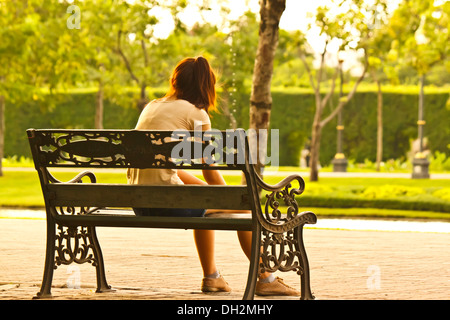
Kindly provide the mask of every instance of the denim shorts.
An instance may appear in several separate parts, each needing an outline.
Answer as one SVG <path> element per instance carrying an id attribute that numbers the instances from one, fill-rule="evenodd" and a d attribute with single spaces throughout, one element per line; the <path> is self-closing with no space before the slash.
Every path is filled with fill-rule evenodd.
<path id="1" fill-rule="evenodd" d="M 204 217 L 206 209 L 187 209 L 167 208 L 132 208 L 137 216 L 158 216 L 179 217 Z"/>

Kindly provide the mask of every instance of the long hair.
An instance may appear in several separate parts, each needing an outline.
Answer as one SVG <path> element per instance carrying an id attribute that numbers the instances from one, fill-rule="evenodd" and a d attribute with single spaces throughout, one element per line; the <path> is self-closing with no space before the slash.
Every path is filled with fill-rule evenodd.
<path id="1" fill-rule="evenodd" d="M 216 110 L 216 92 L 215 88 L 216 80 L 216 76 L 209 63 L 205 58 L 200 56 L 196 58 L 186 58 L 180 61 L 175 68 L 170 79 L 170 88 L 166 96 L 173 96 L 179 99 L 187 100 L 198 108 L 204 109 L 208 112 Z"/>

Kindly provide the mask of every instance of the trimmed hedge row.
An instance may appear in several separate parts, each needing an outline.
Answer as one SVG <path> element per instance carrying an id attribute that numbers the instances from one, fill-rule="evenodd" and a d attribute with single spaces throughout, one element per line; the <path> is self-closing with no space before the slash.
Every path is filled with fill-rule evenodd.
<path id="1" fill-rule="evenodd" d="M 6 105 L 5 156 L 31 156 L 25 134 L 26 128 L 93 128 L 94 122 L 95 91 L 82 93 L 59 94 L 46 101 L 32 101 L 19 105 Z M 272 90 L 273 103 L 270 128 L 279 129 L 280 141 L 280 166 L 295 166 L 299 164 L 300 152 L 310 135 L 314 111 L 314 97 L 312 93 L 292 89 L 290 90 Z M 377 97 L 376 92 L 358 92 L 343 110 L 343 123 L 345 127 L 343 138 L 343 147 L 346 157 L 362 163 L 366 158 L 374 162 L 376 153 L 376 113 Z M 417 94 L 409 93 L 388 92 L 383 94 L 384 104 L 384 159 L 397 159 L 405 156 L 410 148 L 410 141 L 417 137 Z M 445 107 L 449 96 L 448 92 L 425 93 L 425 135 L 429 138 L 431 151 L 440 151 L 450 156 L 449 142 L 450 132 L 450 110 Z M 124 107 L 105 99 L 104 104 L 104 127 L 118 129 L 133 128 L 140 114 L 134 105 Z M 323 165 L 329 164 L 336 152 L 336 120 L 332 120 L 323 129 L 320 160 Z M 232 110 L 239 127 L 248 128 L 249 93 L 241 92 L 234 95 L 238 107 Z M 212 119 L 212 126 L 217 129 L 229 129 L 229 120 L 222 114 L 215 114 Z M 152 90 L 149 95 L 154 97 L 163 96 L 164 90 Z"/>
<path id="2" fill-rule="evenodd" d="M 364 185 L 360 185 L 358 181 L 346 185 L 332 185 L 316 183 L 309 183 L 305 192 L 298 199 L 300 207 L 352 208 L 371 208 L 420 211 L 430 211 L 448 213 L 450 219 L 450 188 L 446 187 L 444 182 L 438 182 L 444 187 L 434 186 L 411 186 L 402 184 L 398 184 Z M 261 199 L 265 204 L 267 192 L 263 192 Z M 279 198 L 280 203 L 284 202 Z"/>
<path id="3" fill-rule="evenodd" d="M 312 196 L 302 195 L 298 203 L 303 207 L 316 207 L 339 208 L 372 208 L 387 209 L 402 210 L 425 211 L 429 211 L 450 213 L 450 203 L 443 201 L 424 201 L 409 199 L 368 199 L 354 198 L 332 197 Z"/>

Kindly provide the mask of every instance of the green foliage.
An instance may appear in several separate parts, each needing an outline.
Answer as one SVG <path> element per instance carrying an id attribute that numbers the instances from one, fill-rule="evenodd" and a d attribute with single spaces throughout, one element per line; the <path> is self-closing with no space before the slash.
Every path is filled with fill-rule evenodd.
<path id="1" fill-rule="evenodd" d="M 328 197 L 324 195 L 315 197 L 313 196 L 304 195 L 301 200 L 302 206 L 311 206 L 331 208 L 378 208 L 382 209 L 405 210 L 432 211 L 450 213 L 450 206 L 448 201 L 433 199 L 401 199 L 397 198 L 387 199 L 366 199 L 354 197 L 334 197 L 330 196 Z"/>
<path id="2" fill-rule="evenodd" d="M 433 196 L 439 198 L 446 201 L 450 201 L 450 188 L 445 188 L 438 190 L 433 193 Z"/>
<path id="3" fill-rule="evenodd" d="M 417 113 L 418 95 L 410 93 L 401 94 L 387 92 L 383 94 L 383 117 L 384 121 L 383 128 L 383 160 L 405 158 L 410 148 L 410 141 L 417 138 Z M 375 161 L 376 131 L 376 104 L 377 98 L 375 92 L 359 92 L 355 97 L 345 108 L 343 112 L 343 123 L 345 127 L 343 140 L 344 152 L 348 157 L 353 158 L 357 162 L 362 162 L 366 159 Z M 450 154 L 447 147 L 450 130 L 447 124 L 450 120 L 450 113 L 443 108 L 446 100 L 446 94 L 426 92 L 425 99 L 425 135 L 429 139 L 432 151 L 438 151 Z M 330 153 L 325 158 L 330 158 Z M 330 130 L 323 136 L 328 135 Z"/>
<path id="4" fill-rule="evenodd" d="M 436 151 L 430 158 L 430 168 L 429 166 L 430 171 L 442 172 L 443 171 L 450 171 L 450 156 L 448 156 L 443 152 Z"/>
<path id="5" fill-rule="evenodd" d="M 449 34 L 448 24 L 450 13 L 450 5 L 446 0 L 441 3 L 430 0 L 412 0 L 402 2 L 394 13 L 387 27 L 387 31 L 393 40 L 391 51 L 391 55 L 401 60 L 405 63 L 413 67 L 418 74 L 421 75 L 428 73 L 432 66 L 447 60 L 450 48 L 448 44 L 450 39 Z"/>
<path id="6" fill-rule="evenodd" d="M 22 168 L 29 167 L 34 167 L 33 159 L 24 157 L 25 156 L 18 157 L 14 155 L 14 156 L 2 159 L 2 166 L 7 167 L 18 167 Z"/>
<path id="7" fill-rule="evenodd" d="M 385 178 L 377 179 L 347 178 L 343 179 L 335 178 L 322 178 L 321 182 L 315 183 L 311 182 L 306 184 L 306 189 L 303 195 L 300 197 L 302 206 L 309 206 L 333 208 L 372 208 L 404 210 L 432 211 L 450 213 L 450 204 L 449 199 L 450 193 L 450 189 L 446 187 L 448 181 L 444 180 L 415 181 L 410 179 L 389 179 Z"/>
<path id="8" fill-rule="evenodd" d="M 346 208 L 373 208 L 399 210 L 432 211 L 446 213 L 450 213 L 450 204 L 449 200 L 450 192 L 446 180 L 436 180 L 420 181 L 408 179 L 368 178 L 321 178 L 320 182 L 307 182 L 304 193 L 298 199 L 301 207 Z M 269 183 L 276 183 L 276 178 L 272 177 L 266 177 Z"/>
<path id="9" fill-rule="evenodd" d="M 95 91 L 78 90 L 73 93 L 48 96 L 42 101 L 30 101 L 5 110 L 7 127 L 5 143 L 5 156 L 30 156 L 25 133 L 26 128 L 94 128 L 94 119 Z M 314 106 L 314 95 L 307 91 L 290 88 L 273 90 L 273 101 L 271 123 L 271 128 L 280 130 L 280 165 L 298 166 L 300 152 L 310 135 Z M 395 160 L 405 163 L 407 153 L 410 148 L 410 141 L 417 137 L 416 113 L 417 93 L 411 92 L 401 93 L 394 91 L 384 93 L 384 158 L 386 169 L 390 166 L 400 168 L 402 164 L 390 163 Z M 344 154 L 358 164 L 367 161 L 374 162 L 376 151 L 376 93 L 367 89 L 356 93 L 353 100 L 344 108 L 343 115 L 345 129 L 343 137 Z M 450 152 L 448 147 L 450 132 L 450 110 L 444 108 L 448 98 L 448 92 L 427 90 L 425 118 L 427 122 L 425 129 L 433 155 L 431 169 L 449 170 Z M 134 128 L 140 112 L 133 105 L 123 106 L 105 99 L 105 111 L 104 128 Z M 335 122 L 332 121 L 324 128 L 320 161 L 323 167 L 328 165 L 336 153 L 336 137 Z M 234 95 L 240 106 L 234 113 L 238 127 L 248 129 L 248 104 L 249 94 L 238 90 Z M 214 128 L 223 130 L 231 127 L 229 119 L 222 113 L 212 115 L 212 124 Z M 147 95 L 151 98 L 161 97 L 165 93 L 164 89 L 147 90 Z M 127 90 L 129 96 L 137 95 L 138 91 Z M 53 105 L 52 109 L 47 107 Z"/>
<path id="10" fill-rule="evenodd" d="M 256 14 L 249 12 L 235 20 L 221 22 L 231 33 L 226 33 L 222 27 L 200 21 L 189 29 L 179 20 L 179 15 L 188 5 L 188 1 L 165 2 L 150 0 L 88 0 L 76 2 L 82 10 L 81 29 L 70 30 L 66 26 L 68 1 L 1 1 L 0 39 L 0 95 L 5 96 L 6 106 L 5 156 L 30 155 L 24 132 L 28 127 L 45 128 L 94 128 L 95 94 L 101 81 L 105 95 L 105 128 L 134 128 L 138 115 L 135 102 L 140 99 L 139 88 L 146 88 L 147 99 L 163 95 L 165 90 L 153 90 L 148 88 L 165 86 L 175 63 L 185 56 L 205 55 L 219 72 L 219 105 L 223 111 L 212 118 L 214 128 L 225 129 L 233 126 L 247 128 L 249 115 L 249 92 L 258 36 L 258 20 Z M 389 22 L 388 27 L 379 29 L 371 46 L 371 61 L 378 71 L 383 64 L 389 65 L 384 72 L 389 74 L 380 80 L 396 78 L 400 81 L 417 81 L 417 62 L 429 70 L 426 80 L 430 83 L 448 84 L 448 59 L 440 60 L 448 51 L 448 26 L 449 2 L 439 5 L 440 18 L 434 13 L 430 0 L 403 2 Z M 271 128 L 280 130 L 280 164 L 297 166 L 299 154 L 310 135 L 315 102 L 307 74 L 299 56 L 299 50 L 307 51 L 308 41 L 302 31 L 288 32 L 281 29 L 273 79 Z M 374 161 L 376 134 L 376 93 L 372 90 L 364 90 L 361 84 L 356 95 L 344 108 L 344 154 L 354 162 Z M 384 92 L 384 160 L 405 158 L 412 139 L 417 137 L 417 91 Z M 428 138 L 433 155 L 432 168 L 448 168 L 449 144 L 449 88 L 439 92 L 425 92 L 425 134 Z M 361 14 L 366 4 L 360 1 L 331 1 L 331 5 L 354 3 L 349 9 L 333 17 L 331 8 L 320 7 L 316 14 L 315 23 L 327 38 L 343 38 L 341 49 L 354 47 L 354 42 L 370 33 Z M 175 29 L 167 39 L 156 39 L 153 28 L 158 22 L 158 17 L 148 13 L 150 8 L 169 9 L 175 22 Z M 334 120 L 325 126 L 322 136 L 320 162 L 322 166 L 328 165 L 336 152 L 336 124 Z M 432 40 L 430 46 L 421 46 L 412 40 L 414 32 L 420 28 Z M 88 86 L 96 88 L 88 92 L 76 92 L 71 89 L 65 93 L 57 93 L 69 88 L 83 88 Z M 118 37 L 120 33 L 122 53 L 128 58 L 130 71 L 118 50 Z M 332 69 L 324 69 L 324 79 L 330 79 Z M 349 34 L 349 25 L 356 27 L 358 32 Z M 312 66 L 312 55 L 305 57 Z M 274 89 L 293 85 L 298 88 Z M 376 0 L 376 4 L 385 4 L 385 0 Z M 209 10 L 205 4 L 199 10 Z M 337 105 L 337 96 L 332 103 Z M 327 89 L 324 81 L 322 89 Z"/>
<path id="11" fill-rule="evenodd" d="M 322 216 L 331 214 L 345 216 L 349 215 L 378 217 L 382 216 L 430 218 L 450 219 L 450 188 L 446 187 L 447 180 L 434 180 L 420 181 L 408 179 L 338 178 L 322 178 L 320 182 L 306 183 L 306 190 L 297 199 L 302 210 L 310 210 Z M 0 198 L 0 206 L 25 207 L 43 207 L 44 203 L 36 171 L 19 171 L 7 170 L 0 185 L 0 194 L 5 195 Z M 126 176 L 124 172 L 99 172 L 95 173 L 99 183 L 126 183 Z M 76 172 L 57 172 L 52 172 L 56 178 L 62 181 L 68 181 L 75 176 Z M 390 194 L 381 191 L 390 188 L 397 190 L 421 190 L 414 193 L 408 192 L 393 198 Z M 371 199 L 361 196 L 365 191 L 370 189 L 381 190 L 376 199 Z M 225 176 L 227 183 L 231 185 L 241 184 L 241 177 L 233 175 Z M 275 184 L 282 180 L 281 176 L 271 176 L 265 177 L 265 181 L 270 184 Z M 412 210 L 416 212 L 400 212 L 396 210 Z M 265 194 L 262 194 L 262 202 L 266 201 Z M 338 210 L 333 212 L 332 208 L 341 208 Z M 382 198 L 381 194 L 387 196 Z"/>
<path id="12" fill-rule="evenodd" d="M 345 127 L 343 138 L 344 155 L 358 163 L 366 160 L 375 161 L 376 151 L 376 92 L 363 90 L 356 93 L 354 97 L 343 110 L 343 123 Z M 384 146 L 383 159 L 386 161 L 390 159 L 405 159 L 410 148 L 410 141 L 417 137 L 417 104 L 418 98 L 417 92 L 412 93 L 384 92 Z M 299 161 L 284 153 L 290 151 L 288 145 L 288 138 L 291 132 L 301 132 L 303 136 L 298 142 L 301 147 L 309 136 L 314 112 L 314 95 L 289 90 L 273 91 L 273 99 L 271 127 L 280 129 L 282 155 L 280 162 L 284 165 L 297 165 Z M 450 151 L 447 147 L 450 134 L 450 127 L 446 124 L 450 122 L 450 112 L 443 107 L 447 100 L 448 94 L 440 93 L 426 92 L 426 105 L 425 118 L 427 122 L 425 133 L 429 140 L 432 152 L 437 151 L 450 155 Z M 329 164 L 336 152 L 336 119 L 326 125 L 322 134 L 321 154 L 320 161 L 323 166 Z"/>
<path id="13" fill-rule="evenodd" d="M 363 198 L 374 199 L 392 198 L 403 197 L 403 196 L 408 197 L 415 196 L 420 194 L 424 194 L 426 192 L 422 188 L 416 187 L 401 186 L 387 185 L 377 187 L 369 187 L 362 192 L 361 195 Z"/>
<path id="14" fill-rule="evenodd" d="M 95 92 L 91 91 L 82 91 L 78 93 L 50 95 L 46 95 L 43 100 L 37 101 L 31 101 L 6 109 L 6 122 L 7 126 L 5 142 L 5 156 L 31 156 L 27 142 L 25 130 L 29 128 L 94 128 Z M 123 107 L 107 100 L 104 103 L 105 112 L 104 121 L 104 128 L 119 129 L 130 129 L 135 127 L 140 112 L 133 106 Z M 149 91 L 149 96 L 155 97 L 164 95 L 161 91 Z M 128 95 L 132 96 L 137 94 L 137 92 L 129 90 Z M 54 106 L 49 109 L 48 105 Z"/>
<path id="15" fill-rule="evenodd" d="M 412 166 L 411 161 L 409 160 L 404 161 L 404 158 L 400 159 L 389 159 L 380 163 L 380 172 L 411 172 Z M 366 159 L 361 163 L 356 163 L 354 159 L 348 159 L 347 171 L 352 172 L 375 172 L 377 167 L 376 162 Z M 442 170 L 430 170 L 436 172 L 442 172 Z M 332 169 L 330 164 L 330 171 Z"/>

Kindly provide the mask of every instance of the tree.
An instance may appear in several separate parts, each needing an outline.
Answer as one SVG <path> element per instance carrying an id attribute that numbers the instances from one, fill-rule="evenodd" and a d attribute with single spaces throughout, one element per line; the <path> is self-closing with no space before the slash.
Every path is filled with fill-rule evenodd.
<path id="1" fill-rule="evenodd" d="M 425 77 L 432 67 L 441 64 L 445 64 L 450 71 L 450 64 L 448 60 L 450 52 L 449 39 L 450 15 L 450 2 L 444 2 L 441 3 L 430 0 L 425 1 L 411 0 L 412 1 L 403 2 L 394 13 L 389 25 L 389 31 L 396 40 L 392 42 L 390 54 L 408 65 L 412 66 L 419 76 L 418 126 L 419 151 L 414 155 L 414 160 L 420 169 L 417 173 L 415 169 L 412 177 L 428 177 L 427 162 L 424 150 L 423 144 L 425 120 L 424 119 L 424 91 Z"/>
<path id="2" fill-rule="evenodd" d="M 114 51 L 121 59 L 130 77 L 140 89 L 139 98 L 137 104 L 138 109 L 142 110 L 148 102 L 148 98 L 146 92 L 147 87 L 154 72 L 151 66 L 151 57 L 148 51 L 148 47 L 151 46 L 150 40 L 152 37 L 152 30 L 150 26 L 154 25 L 158 22 L 157 18 L 148 14 L 152 4 L 156 1 L 136 1 L 131 5 L 126 1 L 122 1 L 116 6 L 115 27 L 115 47 Z"/>
<path id="3" fill-rule="evenodd" d="M 324 39 L 324 43 L 323 50 L 320 54 L 320 64 L 315 79 L 312 68 L 309 65 L 307 60 L 308 50 L 307 42 L 302 33 L 297 33 L 298 37 L 296 40 L 299 48 L 299 53 L 309 77 L 315 96 L 315 112 L 312 126 L 311 137 L 310 164 L 310 181 L 318 181 L 318 169 L 321 138 L 323 127 L 336 116 L 354 95 L 358 87 L 365 75 L 368 67 L 366 47 L 366 42 L 368 37 L 367 26 L 364 22 L 364 16 L 362 12 L 362 2 L 357 0 L 347 1 L 340 1 L 339 6 L 346 6 L 347 10 L 332 17 L 329 7 L 318 7 L 315 19 L 315 24 L 320 28 L 320 34 Z M 330 99 L 334 94 L 335 89 L 336 79 L 340 72 L 344 60 L 338 56 L 340 52 L 346 50 L 358 50 L 360 48 L 364 52 L 363 65 L 363 69 L 361 74 L 356 80 L 353 87 L 347 95 L 340 98 L 336 107 L 324 118 L 323 114 Z M 322 90 L 323 74 L 327 57 L 329 53 L 329 46 L 333 40 L 338 42 L 339 46 L 336 56 L 335 71 L 330 80 L 331 82 L 327 90 L 326 94 L 322 97 Z"/>
<path id="4" fill-rule="evenodd" d="M 129 97 L 127 89 L 130 83 L 119 56 L 115 54 L 115 41 L 118 18 L 117 16 L 122 8 L 122 4 L 115 1 L 108 0 L 87 0 L 79 3 L 82 14 L 82 27 L 78 30 L 71 32 L 73 43 L 71 50 L 74 56 L 82 66 L 82 73 L 77 80 L 77 85 L 85 87 L 96 87 L 94 127 L 100 129 L 104 127 L 103 121 L 104 113 L 104 101 L 106 98 L 110 101 L 125 105 L 132 104 L 132 98 Z"/>
<path id="5" fill-rule="evenodd" d="M 271 90 L 271 80 L 273 72 L 273 63 L 278 43 L 279 33 L 279 22 L 286 5 L 285 0 L 260 0 L 260 14 L 259 37 L 254 67 L 250 100 L 250 119 L 249 128 L 255 130 L 256 136 L 256 140 L 250 141 L 256 149 L 257 160 L 256 167 L 261 174 L 265 159 L 261 159 L 260 155 L 264 156 L 267 150 L 259 150 L 260 143 L 260 139 L 264 139 L 260 132 L 261 129 L 268 131 L 270 120 L 270 116 L 272 103 Z"/>
<path id="6" fill-rule="evenodd" d="M 368 43 L 367 53 L 368 57 L 368 65 L 370 73 L 377 86 L 377 137 L 376 160 L 376 170 L 380 171 L 383 153 L 383 95 L 381 81 L 380 77 L 386 74 L 385 70 L 390 67 L 388 63 L 388 55 L 390 43 L 393 40 L 389 38 L 386 26 L 388 18 L 387 8 L 387 4 L 386 0 L 377 0 L 372 7 L 373 11 L 372 23 L 369 29 L 373 33 Z"/>
<path id="7" fill-rule="evenodd" d="M 66 79 L 71 76 L 66 70 L 76 69 L 59 54 L 61 44 L 64 40 L 61 34 L 53 31 L 63 25 L 65 26 L 65 14 L 66 4 L 59 2 L 53 2 L 44 4 L 37 0 L 24 1 L 19 0 L 15 1 L 0 1 L 0 37 L 3 41 L 0 41 L 0 76 L 0 177 L 2 173 L 1 159 L 4 155 L 5 113 L 6 106 L 11 107 L 15 104 L 27 101 L 40 99 L 43 94 L 41 89 L 45 86 L 52 92 L 59 80 L 57 79 Z"/>

